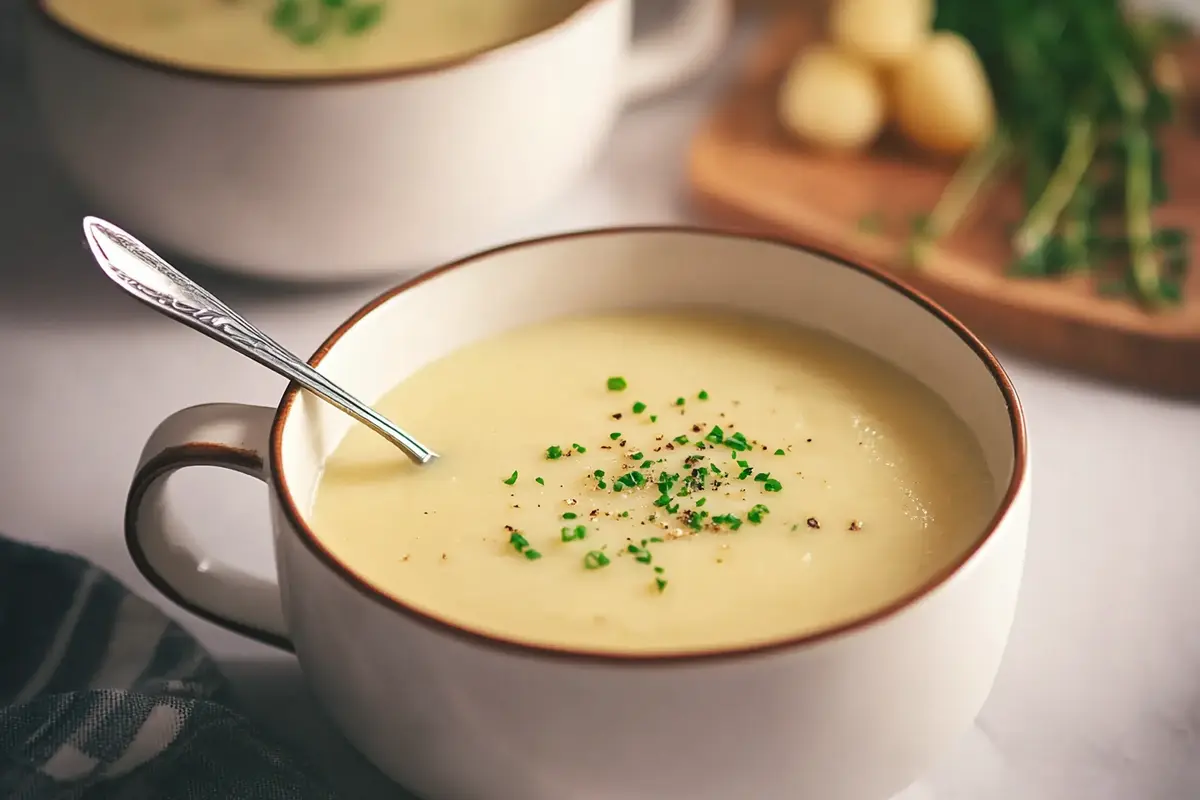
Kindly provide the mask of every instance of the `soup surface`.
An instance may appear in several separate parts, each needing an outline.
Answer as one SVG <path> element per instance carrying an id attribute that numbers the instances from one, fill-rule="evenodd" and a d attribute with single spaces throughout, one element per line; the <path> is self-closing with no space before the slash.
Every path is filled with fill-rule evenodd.
<path id="1" fill-rule="evenodd" d="M 976 439 L 944 402 L 918 381 L 853 346 L 820 333 L 700 311 L 565 318 L 512 331 L 467 347 L 423 368 L 384 397 L 377 407 L 439 450 L 444 458 L 421 469 L 369 430 L 355 425 L 326 464 L 315 498 L 313 530 L 332 555 L 380 591 L 457 625 L 523 642 L 607 652 L 677 652 L 763 643 L 824 629 L 870 613 L 916 589 L 976 543 L 995 507 L 994 487 Z"/>
<path id="2" fill-rule="evenodd" d="M 117 50 L 177 66 L 215 73 L 269 76 L 349 75 L 418 66 L 462 57 L 524 38 L 559 23 L 584 4 L 584 0 L 347 0 L 338 4 L 324 0 L 42 0 L 47 11 L 71 30 Z"/>

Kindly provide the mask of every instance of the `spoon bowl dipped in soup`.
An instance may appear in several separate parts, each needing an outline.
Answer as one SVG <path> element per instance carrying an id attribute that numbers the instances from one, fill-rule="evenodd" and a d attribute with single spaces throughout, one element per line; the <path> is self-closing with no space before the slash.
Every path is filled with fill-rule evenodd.
<path id="1" fill-rule="evenodd" d="M 824 253 L 770 240 L 673 228 L 599 230 L 520 243 L 466 259 L 381 296 L 340 327 L 312 359 L 318 370 L 437 440 L 444 458 L 421 469 L 325 404 L 292 388 L 277 409 L 221 404 L 186 409 L 163 422 L 147 445 L 128 500 L 127 537 L 135 561 L 153 583 L 182 606 L 235 630 L 296 652 L 315 694 L 350 740 L 387 774 L 429 800 L 472 798 L 795 798 L 885 800 L 919 776 L 974 721 L 998 671 L 1016 604 L 1028 524 L 1028 459 L 1021 405 L 1001 367 L 979 341 L 935 305 L 881 274 Z M 278 581 L 187 547 L 161 491 L 165 475 L 198 463 L 258 474 L 270 484 Z"/>

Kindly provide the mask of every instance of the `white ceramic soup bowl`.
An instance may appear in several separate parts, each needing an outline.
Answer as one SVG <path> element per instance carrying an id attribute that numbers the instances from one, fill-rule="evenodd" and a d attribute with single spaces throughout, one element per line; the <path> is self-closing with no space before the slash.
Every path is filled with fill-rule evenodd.
<path id="1" fill-rule="evenodd" d="M 420 367 L 472 342 L 550 317 L 621 309 L 708 306 L 786 320 L 832 332 L 907 370 L 943 397 L 978 437 L 997 486 L 991 521 L 963 560 L 878 613 L 823 633 L 761 646 L 677 655 L 624 657 L 541 647 L 463 629 L 380 594 L 327 552 L 309 527 L 311 504 L 323 462 L 354 422 L 309 394 L 290 387 L 277 409 L 223 403 L 181 410 L 160 425 L 147 443 L 127 501 L 127 546 L 142 573 L 173 601 L 196 614 L 261 641 L 294 650 L 318 700 L 348 739 L 382 770 L 426 800 L 776 800 L 884 800 L 914 780 L 971 725 L 992 687 L 1007 641 L 1021 582 L 1030 506 L 1030 482 L 1024 418 L 1012 385 L 996 360 L 974 336 L 935 304 L 879 272 L 816 251 L 771 240 L 684 229 L 632 228 L 569 234 L 499 248 L 437 270 L 380 296 L 341 326 L 311 358 L 315 367 L 361 397 L 373 401 Z M 192 465 L 220 466 L 254 475 L 268 483 L 278 577 L 262 581 L 235 564 L 222 563 L 184 533 L 163 491 L 167 475 Z"/>
<path id="2" fill-rule="evenodd" d="M 356 78 L 250 78 L 188 70 L 113 51 L 78 35 L 48 15 L 37 0 L 31 2 L 31 72 L 43 126 L 65 171 L 101 214 L 122 220 L 156 245 L 211 266 L 267 278 L 312 281 L 368 278 L 440 263 L 480 248 L 566 190 L 594 162 L 624 101 L 661 92 L 703 69 L 723 45 L 731 15 L 729 0 L 685 0 L 671 25 L 630 44 L 632 0 L 579 0 L 580 8 L 559 25 L 472 57 Z"/>

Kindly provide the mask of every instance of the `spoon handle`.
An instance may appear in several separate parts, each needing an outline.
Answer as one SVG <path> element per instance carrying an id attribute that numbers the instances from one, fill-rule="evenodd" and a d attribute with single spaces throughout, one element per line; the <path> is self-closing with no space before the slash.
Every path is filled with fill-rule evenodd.
<path id="1" fill-rule="evenodd" d="M 140 241 L 112 224 L 94 217 L 88 217 L 83 220 L 87 241 L 97 261 L 110 278 L 136 299 L 246 356 L 315 394 L 390 440 L 416 462 L 426 464 L 438 456 L 390 421 L 356 399 L 275 341 L 206 290 L 179 272 Z"/>

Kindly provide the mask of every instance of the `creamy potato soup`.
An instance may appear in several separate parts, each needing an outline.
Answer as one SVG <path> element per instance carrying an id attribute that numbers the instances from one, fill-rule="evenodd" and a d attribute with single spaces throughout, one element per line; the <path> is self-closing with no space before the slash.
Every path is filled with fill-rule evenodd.
<path id="1" fill-rule="evenodd" d="M 329 459 L 316 494 L 312 530 L 333 556 L 383 593 L 456 625 L 521 642 L 622 653 L 675 652 L 748 645 L 814 632 L 869 614 L 917 588 L 964 553 L 982 534 L 995 505 L 994 488 L 976 439 L 944 402 L 918 381 L 855 347 L 817 332 L 703 312 L 571 317 L 516 330 L 462 349 L 418 371 L 381 400 L 377 407 L 444 454 L 430 467 L 417 467 L 377 435 L 356 425 Z"/>
<path id="2" fill-rule="evenodd" d="M 41 0 L 51 16 L 78 33 L 117 50 L 182 67 L 224 74 L 318 76 L 355 74 L 410 67 L 463 57 L 532 35 L 559 23 L 584 4 L 584 0 Z"/>

